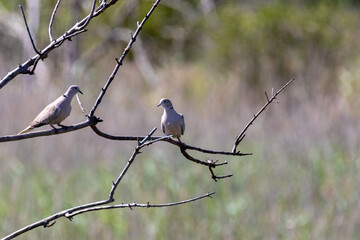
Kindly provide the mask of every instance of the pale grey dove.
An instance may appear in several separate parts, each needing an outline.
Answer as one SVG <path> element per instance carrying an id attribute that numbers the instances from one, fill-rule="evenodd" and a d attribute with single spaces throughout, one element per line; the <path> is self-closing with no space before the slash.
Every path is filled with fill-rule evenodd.
<path id="1" fill-rule="evenodd" d="M 157 106 L 157 107 L 162 106 L 164 107 L 164 111 L 162 116 L 161 119 L 161 128 L 165 135 L 171 135 L 175 138 L 177 138 L 181 143 L 180 136 L 184 134 L 185 129 L 185 125 L 184 116 L 181 114 L 177 113 L 174 109 L 172 104 L 170 100 L 166 98 L 162 98 Z"/>
<path id="2" fill-rule="evenodd" d="M 45 125 L 49 124 L 52 128 L 57 129 L 51 124 L 56 124 L 59 126 L 64 127 L 60 123 L 70 115 L 71 109 L 71 102 L 74 95 L 78 93 L 82 93 L 77 85 L 71 85 L 68 89 L 64 94 L 50 104 L 38 114 L 36 118 L 31 122 L 29 126 L 20 132 L 19 135 L 30 131 L 35 128 Z"/>

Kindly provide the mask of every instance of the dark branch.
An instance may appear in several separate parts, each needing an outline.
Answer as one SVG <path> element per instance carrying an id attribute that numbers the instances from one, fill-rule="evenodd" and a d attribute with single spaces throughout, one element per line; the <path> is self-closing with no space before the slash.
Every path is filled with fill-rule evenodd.
<path id="1" fill-rule="evenodd" d="M 78 130 L 98 123 L 102 121 L 102 120 L 95 117 L 91 118 L 90 120 L 90 118 L 86 121 L 70 126 L 65 127 L 56 129 L 46 130 L 33 132 L 17 135 L 12 135 L 4 136 L 0 137 L 0 142 L 6 142 L 15 141 L 32 138 L 37 137 L 54 135 L 66 133 Z"/>
<path id="2" fill-rule="evenodd" d="M 116 189 L 118 185 L 131 165 L 135 159 L 136 155 L 140 153 L 141 148 L 142 148 L 161 140 L 161 139 L 150 141 L 148 141 L 156 130 L 155 127 L 138 145 L 135 149 L 133 153 L 128 162 L 119 176 L 115 182 L 112 182 L 112 186 L 107 200 L 98 201 L 78 206 L 64 210 L 53 215 L 36 222 L 16 231 L 5 237 L 1 240 L 8 240 L 39 227 L 49 227 L 55 224 L 55 220 L 62 217 L 65 217 L 71 220 L 75 216 L 85 212 L 101 210 L 105 209 L 120 208 L 128 207 L 132 209 L 134 207 L 165 207 L 183 204 L 202 199 L 202 198 L 209 197 L 214 194 L 214 192 L 210 193 L 194 198 L 183 201 L 176 202 L 172 203 L 160 204 L 156 204 L 152 205 L 148 203 L 146 204 L 140 204 L 136 203 L 128 204 L 113 205 L 100 207 L 99 206 L 103 205 L 108 204 L 114 201 L 113 197 Z"/>
<path id="3" fill-rule="evenodd" d="M 240 143 L 244 138 L 247 130 L 253 123 L 260 114 L 265 110 L 267 106 L 275 100 L 278 95 L 279 94 L 289 85 L 296 79 L 292 79 L 288 82 L 274 94 L 273 90 L 272 93 L 272 97 L 269 99 L 267 95 L 266 93 L 266 95 L 267 101 L 263 107 L 257 112 L 245 127 L 242 131 L 236 138 L 232 151 L 233 153 L 237 152 L 237 148 Z"/>
<path id="4" fill-rule="evenodd" d="M 182 147 L 186 150 L 190 150 L 197 151 L 204 153 L 216 155 L 238 156 L 244 156 L 253 155 L 250 153 L 230 152 L 222 151 L 218 151 L 210 150 L 192 146 L 187 144 L 183 143 Z M 91 127 L 96 134 L 100 136 L 111 140 L 120 141 L 134 141 L 141 140 L 145 137 L 141 136 L 117 136 L 108 134 L 101 131 L 97 126 L 93 125 Z M 170 138 L 163 139 L 163 141 L 165 141 L 171 144 L 178 146 L 178 142 Z M 149 139 L 154 140 L 160 138 L 162 138 L 158 136 L 154 136 L 156 137 L 152 137 Z"/>
<path id="5" fill-rule="evenodd" d="M 27 31 L 33 47 L 34 51 L 39 55 L 41 55 L 41 54 L 37 49 L 33 40 L 32 36 L 30 32 L 30 30 L 28 26 L 26 18 L 22 5 L 19 5 L 19 6 L 21 9 L 23 17 Z"/>
<path id="6" fill-rule="evenodd" d="M 1 79 L 0 84 L 0 89 L 2 88 L 18 75 L 21 74 L 33 74 L 35 70 L 36 66 L 35 64 L 41 59 L 45 59 L 50 52 L 56 48 L 60 47 L 64 42 L 64 41 L 69 40 L 73 37 L 77 35 L 86 31 L 85 29 L 77 31 L 76 30 L 78 26 L 82 26 L 88 19 L 88 16 L 87 16 L 68 30 L 63 35 L 56 39 L 50 42 L 50 44 L 34 56 L 18 66 L 18 67 L 7 73 L 6 76 Z M 98 16 L 102 13 L 108 8 L 118 2 L 118 0 L 113 0 L 108 2 L 104 3 L 94 11 L 91 19 Z M 28 69 L 32 66 L 35 66 L 30 70 Z"/>
<path id="7" fill-rule="evenodd" d="M 67 215 L 66 217 L 70 217 L 70 218 L 83 213 L 87 212 L 103 210 L 111 209 L 126 208 L 130 208 L 130 209 L 138 207 L 143 208 L 154 208 L 167 207 L 185 204 L 187 203 L 196 201 L 204 198 L 209 197 L 215 194 L 215 192 L 211 192 L 198 197 L 193 198 L 181 201 L 169 203 L 161 204 L 150 204 L 149 202 L 145 204 L 140 204 L 135 202 L 133 203 L 124 203 L 116 205 L 101 206 L 84 209 Z"/>
<path id="8" fill-rule="evenodd" d="M 107 90 L 114 78 L 117 73 L 118 70 L 122 64 L 127 54 L 136 40 L 136 38 L 140 32 L 145 23 L 153 12 L 161 0 L 157 0 L 149 11 L 138 26 L 134 34 L 132 35 L 130 40 L 128 44 L 124 50 L 122 55 L 120 59 L 116 59 L 116 63 L 117 63 L 113 71 L 105 85 L 99 95 L 94 105 L 89 114 L 89 116 L 93 116 L 98 106 L 101 102 Z"/>

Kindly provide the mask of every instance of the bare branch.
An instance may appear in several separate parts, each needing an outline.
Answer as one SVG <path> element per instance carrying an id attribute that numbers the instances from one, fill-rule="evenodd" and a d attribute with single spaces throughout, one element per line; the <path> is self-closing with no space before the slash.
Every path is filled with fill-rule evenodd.
<path id="1" fill-rule="evenodd" d="M 91 19 L 93 16 L 93 15 L 95 8 L 96 4 L 96 0 L 93 0 L 92 8 L 91 9 L 90 13 L 86 19 L 86 21 L 82 24 L 77 27 L 76 30 L 77 31 L 83 30 L 89 23 Z"/>
<path id="2" fill-rule="evenodd" d="M 140 149 L 148 145 L 145 144 L 145 143 L 152 135 L 156 130 L 156 128 L 154 128 L 143 140 L 143 141 L 138 143 L 138 145 L 135 149 L 132 155 L 128 161 L 126 165 L 119 176 L 115 182 L 113 182 L 112 188 L 109 194 L 109 201 L 114 201 L 113 196 L 118 185 L 130 167 L 134 160 L 136 156 L 136 155 L 140 153 Z"/>
<path id="3" fill-rule="evenodd" d="M 216 183 L 217 181 L 217 179 L 221 179 L 228 178 L 233 176 L 233 174 L 226 175 L 220 176 L 215 175 L 212 169 L 213 168 L 215 168 L 210 166 L 209 165 L 209 170 L 211 174 L 212 178 Z"/>
<path id="4" fill-rule="evenodd" d="M 89 114 L 89 116 L 93 116 L 98 106 L 101 102 L 109 86 L 113 80 L 118 70 L 122 64 L 124 59 L 131 48 L 133 44 L 136 40 L 136 38 L 140 32 L 145 23 L 153 12 L 161 0 L 157 0 L 153 5 L 152 7 L 143 19 L 140 24 L 138 24 L 137 28 L 134 34 L 132 35 L 130 40 L 128 44 L 124 50 L 122 55 L 120 59 L 116 59 L 117 64 L 116 65 L 113 71 L 98 97 L 94 105 Z"/>
<path id="5" fill-rule="evenodd" d="M 52 13 L 51 18 L 49 24 L 49 26 L 48 30 L 49 34 L 50 42 L 54 41 L 52 34 L 52 26 L 55 16 L 57 10 L 61 1 L 62 0 L 58 0 Z"/>
<path id="6" fill-rule="evenodd" d="M 27 31 L 32 44 L 34 50 L 37 54 L 41 55 L 41 54 L 37 49 L 33 40 L 32 36 L 30 32 L 30 30 L 28 26 L 26 18 L 22 5 L 19 5 L 19 6 L 21 9 L 23 17 Z"/>
<path id="7" fill-rule="evenodd" d="M 143 208 L 156 208 L 167 207 L 185 204 L 187 203 L 196 201 L 204 198 L 209 197 L 215 194 L 215 192 L 211 192 L 211 193 L 204 194 L 204 195 L 189 199 L 181 201 L 169 203 L 161 204 L 150 204 L 149 202 L 145 204 L 140 204 L 135 202 L 133 203 L 124 203 L 115 205 L 101 206 L 84 209 L 67 215 L 66 217 L 73 217 L 80 214 L 87 212 L 103 210 L 111 209 L 124 208 L 134 208 L 138 207 Z"/>
<path id="8" fill-rule="evenodd" d="M 48 46 L 47 46 L 42 50 L 37 52 L 37 54 L 18 66 L 18 67 L 7 73 L 6 76 L 1 79 L 0 84 L 0 89 L 2 88 L 18 75 L 21 74 L 33 74 L 36 68 L 36 63 L 40 60 L 47 58 L 48 54 L 54 49 L 59 47 L 67 40 L 71 40 L 71 38 L 77 35 L 86 31 L 84 28 L 78 31 L 76 30 L 78 26 L 82 26 L 88 20 L 88 16 L 73 26 L 60 37 L 50 42 Z M 112 0 L 108 2 L 103 2 L 103 4 L 95 10 L 93 14 L 91 19 L 98 16 L 111 6 L 116 4 L 119 0 Z M 31 70 L 29 69 L 31 66 L 35 66 Z"/>
<path id="9" fill-rule="evenodd" d="M 185 150 L 191 150 L 198 151 L 204 153 L 216 155 L 240 156 L 245 156 L 252 155 L 252 153 L 229 152 L 223 151 L 210 150 L 188 145 L 184 143 L 183 143 L 182 146 Z M 101 131 L 97 126 L 93 125 L 91 127 L 95 133 L 102 137 L 112 140 L 123 141 L 134 141 L 141 140 L 145 137 L 141 136 L 117 136 L 108 134 Z M 170 138 L 166 138 L 162 140 L 168 142 L 171 144 L 178 146 L 178 142 Z M 150 137 L 151 141 L 156 139 L 161 138 L 160 136 Z"/>
<path id="10" fill-rule="evenodd" d="M 53 226 L 56 222 L 55 220 L 62 217 L 65 217 L 71 220 L 75 216 L 85 212 L 101 210 L 108 209 L 130 207 L 128 208 L 137 207 L 165 207 L 178 205 L 187 203 L 202 199 L 202 198 L 209 197 L 216 193 L 214 192 L 205 194 L 201 196 L 186 200 L 177 202 L 162 204 L 156 204 L 152 205 L 148 203 L 146 204 L 137 204 L 139 203 L 125 204 L 114 205 L 98 207 L 102 205 L 108 204 L 115 201 L 113 197 L 116 189 L 122 179 L 128 170 L 135 159 L 135 158 L 140 152 L 141 148 L 145 147 L 158 141 L 156 140 L 148 141 L 156 130 L 155 127 L 143 140 L 142 142 L 139 142 L 133 153 L 129 159 L 126 165 L 119 176 L 115 182 L 112 182 L 112 186 L 107 200 L 98 201 L 78 206 L 61 211 L 53 215 L 36 222 L 16 231 L 5 237 L 1 240 L 7 240 L 15 238 L 15 237 L 32 230 L 41 226 L 46 227 Z"/>
<path id="11" fill-rule="evenodd" d="M 78 130 L 98 123 L 102 121 L 101 119 L 94 117 L 83 122 L 70 126 L 59 128 L 55 130 L 55 129 L 32 132 L 18 135 L 12 135 L 4 136 L 0 137 L 0 142 L 5 142 L 16 141 L 20 140 L 33 138 L 35 137 L 48 136 L 66 133 Z"/>
<path id="12" fill-rule="evenodd" d="M 77 93 L 76 96 L 76 97 L 79 105 L 82 111 L 87 118 L 88 116 L 88 115 L 82 104 L 78 95 Z"/>
<path id="13" fill-rule="evenodd" d="M 236 138 L 235 143 L 233 147 L 232 151 L 234 154 L 237 150 L 236 149 L 237 147 L 244 138 L 245 137 L 245 133 L 247 130 L 253 123 L 258 116 L 265 110 L 267 106 L 275 100 L 278 95 L 279 94 L 289 85 L 296 79 L 293 78 L 288 82 L 274 94 L 274 90 L 272 90 L 272 96 L 269 100 L 267 94 L 266 95 L 267 101 L 263 107 L 257 112 L 245 127 L 242 131 Z"/>

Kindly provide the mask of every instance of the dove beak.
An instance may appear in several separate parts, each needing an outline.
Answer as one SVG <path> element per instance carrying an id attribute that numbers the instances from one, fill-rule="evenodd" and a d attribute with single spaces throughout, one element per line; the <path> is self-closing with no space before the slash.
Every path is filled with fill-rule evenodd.
<path id="1" fill-rule="evenodd" d="M 157 107 L 161 106 L 161 104 L 160 102 L 157 106 Z"/>
<path id="2" fill-rule="evenodd" d="M 79 89 L 78 92 L 82 94 L 84 93 Z"/>

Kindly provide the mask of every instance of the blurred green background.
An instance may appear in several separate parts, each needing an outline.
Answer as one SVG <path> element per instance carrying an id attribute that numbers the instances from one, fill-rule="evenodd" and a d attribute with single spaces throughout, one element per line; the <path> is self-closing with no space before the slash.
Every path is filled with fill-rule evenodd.
<path id="1" fill-rule="evenodd" d="M 234 173 L 233 177 L 215 183 L 210 177 L 208 169 L 188 161 L 180 154 L 177 147 L 164 143 L 159 143 L 145 149 L 128 172 L 115 195 L 117 203 L 127 202 L 160 203 L 182 200 L 216 190 L 215 197 L 176 207 L 156 209 L 123 209 L 84 214 L 74 218 L 73 222 L 61 218 L 51 229 L 38 228 L 17 239 L 307 239 L 357 239 L 360 235 L 360 161 L 359 157 L 360 75 L 360 1 L 350 0 L 285 1 L 193 0 L 181 1 L 163 0 L 145 26 L 96 113 L 104 122 L 98 125 L 101 130 L 117 135 L 144 135 L 159 125 L 162 109 L 155 107 L 161 97 L 170 97 L 177 111 L 184 114 L 187 128 L 182 141 L 188 144 L 210 149 L 231 150 L 235 137 L 265 102 L 264 92 L 279 88 L 293 77 L 297 79 L 260 117 L 250 129 L 239 149 L 244 152 L 253 152 L 252 156 L 240 158 L 194 154 L 204 160 L 211 158 L 230 162 L 226 167 L 215 169 L 218 174 Z M 136 142 L 115 142 L 99 137 L 89 128 L 67 134 L 0 144 L 0 232 L 2 237 L 22 227 L 66 208 L 107 198 L 112 181 L 116 179 L 135 147 Z M 20 75 L 0 90 L 0 136 L 15 134 L 27 126 L 43 107 L 65 91 L 70 84 L 78 84 L 84 93 L 80 98 L 88 112 L 115 65 L 114 58 L 120 56 L 136 26 L 151 6 L 153 1 L 128 0 L 119 2 L 89 24 L 88 31 L 50 53 L 48 59 L 39 63 L 34 76 Z M 1 77 L 35 54 L 30 44 L 18 4 L 23 5 L 38 48 L 42 49 L 49 43 L 48 32 L 49 19 L 56 1 L 34 0 L 0 1 L 0 72 Z M 54 22 L 53 36 L 57 37 L 88 13 L 92 1 L 62 1 Z M 63 124 L 71 124 L 86 120 L 74 100 L 72 114 Z"/>

